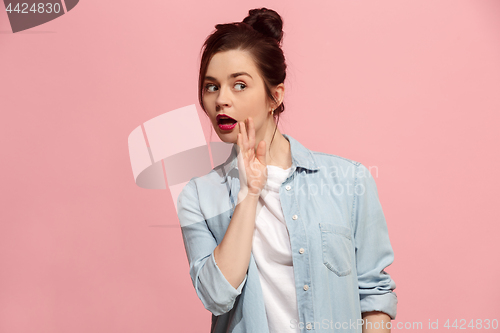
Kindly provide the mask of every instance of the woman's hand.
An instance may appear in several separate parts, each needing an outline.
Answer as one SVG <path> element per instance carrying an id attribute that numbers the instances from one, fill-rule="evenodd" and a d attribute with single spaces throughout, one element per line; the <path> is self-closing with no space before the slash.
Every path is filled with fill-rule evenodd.
<path id="1" fill-rule="evenodd" d="M 266 147 L 266 141 L 260 141 L 257 148 L 255 150 L 255 130 L 253 120 L 250 116 L 245 122 L 239 122 L 239 128 L 240 132 L 238 133 L 237 144 L 239 148 L 238 159 L 238 165 L 240 181 L 240 190 L 239 199 L 243 199 L 247 194 L 253 196 L 259 196 L 267 181 Z M 247 135 L 246 124 L 248 128 L 248 133 Z"/>

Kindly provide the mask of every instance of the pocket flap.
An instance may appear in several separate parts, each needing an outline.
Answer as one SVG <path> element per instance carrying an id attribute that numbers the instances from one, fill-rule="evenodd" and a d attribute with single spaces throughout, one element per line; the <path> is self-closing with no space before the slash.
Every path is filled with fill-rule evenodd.
<path id="1" fill-rule="evenodd" d="M 349 239 L 351 239 L 351 229 L 347 227 L 340 225 L 329 223 L 319 223 L 320 228 L 321 232 L 330 232 L 334 233 L 339 234 Z"/>

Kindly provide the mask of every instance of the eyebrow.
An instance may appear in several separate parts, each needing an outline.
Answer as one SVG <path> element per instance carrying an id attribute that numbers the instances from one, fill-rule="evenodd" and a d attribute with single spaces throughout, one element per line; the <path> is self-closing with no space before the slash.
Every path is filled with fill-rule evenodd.
<path id="1" fill-rule="evenodd" d="M 233 78 L 235 78 L 242 75 L 246 75 L 253 79 L 251 75 L 246 72 L 236 72 L 238 73 L 233 73 L 229 75 L 228 74 L 228 79 Z M 211 76 L 205 76 L 205 80 L 208 80 L 217 81 L 217 79 Z"/>

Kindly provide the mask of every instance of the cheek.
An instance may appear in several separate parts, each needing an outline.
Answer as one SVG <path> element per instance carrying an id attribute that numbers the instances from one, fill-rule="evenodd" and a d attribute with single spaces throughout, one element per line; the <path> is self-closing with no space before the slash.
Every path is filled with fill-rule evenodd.
<path id="1" fill-rule="evenodd" d="M 206 114 L 210 121 L 210 122 L 214 123 L 214 121 L 216 122 L 215 116 L 215 112 L 209 108 L 208 109 L 205 105 Z"/>
<path id="2" fill-rule="evenodd" d="M 214 126 L 217 126 L 217 121 L 214 115 L 210 115 L 209 117 L 211 122 Z"/>
<path id="3" fill-rule="evenodd" d="M 214 99 L 215 99 L 212 94 L 207 93 L 203 93 L 205 94 L 202 96 L 202 100 L 206 108 L 214 103 Z"/>

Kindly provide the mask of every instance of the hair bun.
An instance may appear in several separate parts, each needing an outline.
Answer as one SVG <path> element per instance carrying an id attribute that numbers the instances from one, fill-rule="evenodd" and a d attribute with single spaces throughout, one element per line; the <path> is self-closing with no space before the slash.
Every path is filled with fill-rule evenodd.
<path id="1" fill-rule="evenodd" d="M 264 8 L 260 8 L 249 10 L 249 15 L 242 21 L 253 27 L 253 29 L 261 33 L 266 36 L 270 37 L 274 39 L 280 44 L 283 36 L 283 22 L 280 15 L 275 11 L 270 9 Z"/>

